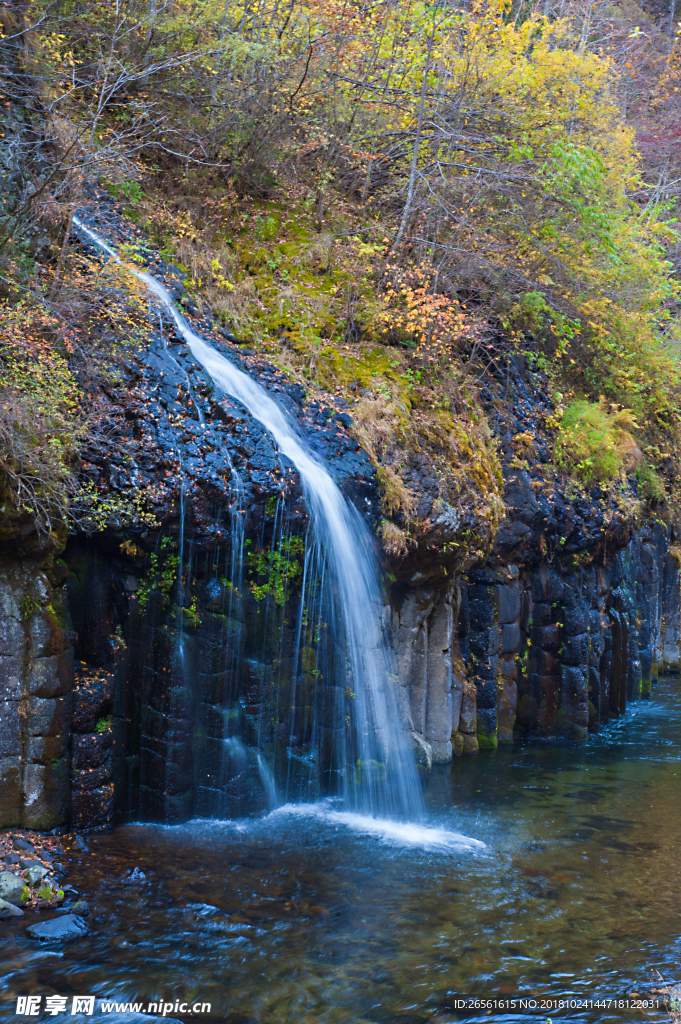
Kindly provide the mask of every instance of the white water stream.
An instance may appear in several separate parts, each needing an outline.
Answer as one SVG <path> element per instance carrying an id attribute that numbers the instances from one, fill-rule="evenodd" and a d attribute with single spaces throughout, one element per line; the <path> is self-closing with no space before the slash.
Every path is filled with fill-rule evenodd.
<path id="1" fill-rule="evenodd" d="M 346 779 L 346 798 L 357 807 L 370 813 L 412 818 L 421 814 L 422 801 L 413 754 L 400 718 L 396 691 L 390 679 L 390 661 L 381 620 L 382 607 L 378 566 L 369 531 L 356 509 L 345 500 L 325 466 L 306 444 L 292 418 L 265 389 L 195 333 L 175 305 L 168 290 L 151 274 L 126 265 L 105 239 L 74 216 L 73 225 L 104 252 L 144 283 L 172 318 L 178 333 L 221 391 L 238 400 L 273 437 L 280 452 L 294 464 L 299 473 L 318 543 L 325 553 L 335 582 L 344 633 L 349 671 L 346 679 L 332 683 L 350 687 L 355 695 L 357 744 L 361 765 L 349 768 L 355 779 Z M 394 784 L 386 784 L 375 762 L 387 765 Z"/>

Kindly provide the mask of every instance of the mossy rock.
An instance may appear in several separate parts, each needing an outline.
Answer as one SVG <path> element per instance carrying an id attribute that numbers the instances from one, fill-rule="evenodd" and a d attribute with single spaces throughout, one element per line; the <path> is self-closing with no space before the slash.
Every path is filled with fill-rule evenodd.
<path id="1" fill-rule="evenodd" d="M 497 730 L 490 732 L 486 732 L 478 728 L 477 737 L 478 746 L 479 750 L 497 750 L 499 740 Z"/>
<path id="2" fill-rule="evenodd" d="M 477 736 L 474 734 L 463 733 L 463 754 L 477 755 L 479 752 L 479 745 Z"/>
<path id="3" fill-rule="evenodd" d="M 581 742 L 585 740 L 588 735 L 588 730 L 566 717 L 563 717 L 560 726 L 560 730 L 565 736 L 574 741 Z"/>

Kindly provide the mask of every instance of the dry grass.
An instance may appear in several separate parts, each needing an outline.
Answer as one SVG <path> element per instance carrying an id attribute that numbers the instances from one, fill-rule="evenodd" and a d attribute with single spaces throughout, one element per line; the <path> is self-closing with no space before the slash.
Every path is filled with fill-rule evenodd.
<path id="1" fill-rule="evenodd" d="M 387 452 L 393 445 L 396 433 L 403 424 L 405 417 L 396 402 L 386 396 L 362 400 L 354 410 L 353 433 L 362 446 L 370 455 L 376 466 L 378 478 L 382 493 L 383 508 L 387 514 L 393 515 L 399 512 L 408 519 L 412 517 L 417 503 L 417 495 L 407 487 L 396 468 L 388 461 Z"/>
<path id="2" fill-rule="evenodd" d="M 415 543 L 410 537 L 408 533 L 389 520 L 384 520 L 380 528 L 380 533 L 383 550 L 390 556 L 395 557 L 400 557 L 406 554 L 410 547 L 414 547 Z"/>

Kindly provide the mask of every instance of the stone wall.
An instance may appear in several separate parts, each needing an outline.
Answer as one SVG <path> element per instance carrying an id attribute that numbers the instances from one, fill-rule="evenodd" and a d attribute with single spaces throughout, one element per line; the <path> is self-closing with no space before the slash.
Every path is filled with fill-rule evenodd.
<path id="1" fill-rule="evenodd" d="M 439 593 L 429 588 L 413 588 L 401 593 L 390 613 L 390 632 L 397 659 L 402 705 L 418 749 L 426 760 L 446 763 L 454 755 L 513 742 L 515 735 L 558 733 L 573 739 L 583 739 L 610 718 L 625 712 L 628 702 L 649 696 L 658 671 L 679 670 L 679 562 L 670 547 L 670 529 L 660 523 L 640 529 L 621 551 L 600 560 L 585 553 L 528 567 L 491 560 L 486 566 L 466 573 Z"/>

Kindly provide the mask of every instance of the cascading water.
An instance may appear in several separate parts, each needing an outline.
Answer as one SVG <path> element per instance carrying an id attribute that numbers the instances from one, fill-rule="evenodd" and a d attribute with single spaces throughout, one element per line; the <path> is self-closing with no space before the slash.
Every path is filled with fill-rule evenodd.
<path id="1" fill-rule="evenodd" d="M 273 437 L 281 454 L 288 458 L 298 471 L 311 515 L 314 543 L 325 558 L 334 587 L 338 614 L 343 625 L 347 663 L 344 679 L 339 682 L 351 692 L 355 709 L 354 742 L 346 746 L 343 768 L 345 800 L 359 810 L 376 815 L 411 817 L 420 815 L 422 803 L 413 754 L 399 718 L 396 695 L 390 680 L 390 664 L 381 621 L 382 607 L 377 564 L 368 528 L 355 508 L 346 501 L 324 465 L 307 446 L 294 421 L 260 384 L 243 372 L 194 332 L 175 306 L 168 290 L 150 274 L 129 266 L 129 272 L 142 281 L 170 315 L 180 336 L 220 390 L 239 401 Z M 116 262 L 123 263 L 113 248 L 98 234 L 74 216 L 73 225 Z"/>

